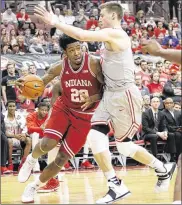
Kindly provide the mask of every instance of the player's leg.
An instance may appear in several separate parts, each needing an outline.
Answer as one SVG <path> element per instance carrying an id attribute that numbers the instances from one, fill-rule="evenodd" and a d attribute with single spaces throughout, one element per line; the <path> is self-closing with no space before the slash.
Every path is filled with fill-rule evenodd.
<path id="1" fill-rule="evenodd" d="M 74 127 L 76 126 L 70 126 L 66 135 L 62 141 L 62 144 L 58 153 L 55 160 L 48 165 L 43 171 L 39 177 L 38 179 L 37 179 L 33 182 L 27 185 L 24 192 L 22 196 L 22 202 L 27 203 L 33 202 L 34 200 L 34 195 L 36 194 L 37 190 L 41 185 L 49 180 L 53 177 L 57 175 L 66 162 L 70 159 L 82 148 L 86 141 L 86 138 L 89 128 L 85 134 L 85 127 L 89 127 L 89 122 L 85 124 L 84 122 L 78 124 L 84 128 L 78 129 Z"/>
<path id="2" fill-rule="evenodd" d="M 112 110 L 114 114 L 113 120 L 113 124 L 114 128 L 118 151 L 122 154 L 127 157 L 131 157 L 137 161 L 147 165 L 155 169 L 157 173 L 158 177 L 158 182 L 156 186 L 156 191 L 166 191 L 168 188 L 171 177 L 172 174 L 174 170 L 175 164 L 172 163 L 168 165 L 165 165 L 151 154 L 144 148 L 138 145 L 137 145 L 131 141 L 132 138 L 139 128 L 139 127 L 141 123 L 141 105 L 142 99 L 141 101 L 139 90 L 134 88 L 127 91 L 121 95 L 121 100 L 120 98 L 121 106 L 124 109 L 120 112 L 119 112 L 117 107 L 114 107 L 115 104 L 113 105 Z"/>
<path id="3" fill-rule="evenodd" d="M 174 200 L 173 204 L 182 204 L 181 193 L 181 184 L 182 186 L 181 179 L 181 175 L 182 171 L 181 167 L 182 159 L 182 155 L 181 153 L 178 159 L 178 166 L 176 179 L 175 184 L 174 191 L 174 195 L 173 202 Z"/>
<path id="4" fill-rule="evenodd" d="M 46 128 L 44 131 L 44 136 L 40 141 L 34 148 L 32 153 L 28 155 L 28 156 L 25 162 L 20 170 L 18 177 L 19 182 L 23 182 L 27 181 L 31 173 L 31 171 L 35 165 L 37 161 L 40 156 L 45 154 L 57 146 L 58 142 L 59 142 L 66 131 L 70 123 L 67 114 L 62 110 L 57 108 L 53 108 L 51 115 L 47 123 Z M 60 124 L 58 123 L 61 122 Z"/>
<path id="5" fill-rule="evenodd" d="M 102 198 L 96 201 L 96 203 L 110 203 L 114 201 L 118 200 L 126 196 L 130 193 L 129 191 L 122 181 L 117 178 L 115 171 L 113 168 L 111 161 L 111 154 L 109 148 L 109 142 L 107 134 L 109 132 L 108 125 L 109 115 L 104 108 L 103 101 L 101 101 L 97 109 L 96 110 L 92 119 L 92 128 L 89 132 L 87 139 L 89 143 L 90 148 L 92 149 L 92 153 L 94 154 L 94 157 L 98 165 L 103 172 L 108 182 L 109 190 L 107 194 Z"/>

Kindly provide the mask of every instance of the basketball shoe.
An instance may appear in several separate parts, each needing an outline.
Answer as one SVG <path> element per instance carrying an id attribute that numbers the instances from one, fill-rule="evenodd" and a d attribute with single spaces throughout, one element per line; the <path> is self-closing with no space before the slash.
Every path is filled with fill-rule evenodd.
<path id="1" fill-rule="evenodd" d="M 124 198 L 131 194 L 131 193 L 128 189 L 124 184 L 124 182 L 120 180 L 120 185 L 117 185 L 111 181 L 108 182 L 109 190 L 106 195 L 102 198 L 96 201 L 96 204 L 110 204 L 114 202 Z"/>
<path id="2" fill-rule="evenodd" d="M 10 163 L 7 168 L 10 172 L 13 172 L 14 168 L 13 163 Z"/>
<path id="3" fill-rule="evenodd" d="M 10 174 L 11 172 L 12 171 L 8 170 L 8 168 L 4 166 L 5 167 L 1 166 L 1 174 Z"/>
<path id="4" fill-rule="evenodd" d="M 25 189 L 21 197 L 22 202 L 25 203 L 34 203 L 34 197 L 37 192 L 38 186 L 37 187 L 33 181 L 32 183 L 28 184 Z"/>
<path id="5" fill-rule="evenodd" d="M 55 178 L 50 179 L 44 186 L 43 186 L 39 188 L 38 188 L 37 192 L 40 193 L 47 193 L 57 191 L 55 190 L 59 189 L 60 185 L 59 180 Z"/>
<path id="6" fill-rule="evenodd" d="M 88 160 L 86 161 L 81 163 L 81 168 L 90 169 L 92 169 L 96 166 L 92 165 Z"/>
<path id="7" fill-rule="evenodd" d="M 157 170 L 155 170 L 155 171 L 157 175 L 158 179 L 157 183 L 155 187 L 155 192 L 164 192 L 168 191 L 168 186 L 169 188 L 170 181 L 173 175 L 176 165 L 175 163 L 168 163 L 170 164 L 165 164 L 164 167 L 166 170 L 165 174 L 164 172 L 160 172 Z"/>
<path id="8" fill-rule="evenodd" d="M 29 154 L 24 163 L 23 164 L 23 165 L 19 171 L 18 177 L 18 181 L 22 183 L 26 182 L 30 176 L 31 174 L 31 172 L 35 165 L 37 161 L 37 159 L 31 159 L 33 158 L 29 155 L 31 154 Z"/>

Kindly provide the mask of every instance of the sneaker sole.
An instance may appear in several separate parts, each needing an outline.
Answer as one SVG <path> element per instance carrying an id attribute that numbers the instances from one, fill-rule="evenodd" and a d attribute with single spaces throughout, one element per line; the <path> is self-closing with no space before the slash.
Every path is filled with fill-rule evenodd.
<path id="1" fill-rule="evenodd" d="M 26 204 L 30 203 L 34 203 L 34 200 L 30 201 L 24 202 L 22 200 L 22 203 Z"/>
<path id="2" fill-rule="evenodd" d="M 123 199 L 129 196 L 130 194 L 131 196 L 131 192 L 129 191 L 127 192 L 114 200 L 104 203 L 101 204 L 112 204 L 112 203 L 117 201 L 121 199 Z M 96 202 L 96 204 L 100 204 L 98 203 Z"/>
<path id="3" fill-rule="evenodd" d="M 58 190 L 60 186 L 58 187 L 53 189 L 47 190 L 37 190 L 37 193 L 47 193 L 54 192 Z"/>

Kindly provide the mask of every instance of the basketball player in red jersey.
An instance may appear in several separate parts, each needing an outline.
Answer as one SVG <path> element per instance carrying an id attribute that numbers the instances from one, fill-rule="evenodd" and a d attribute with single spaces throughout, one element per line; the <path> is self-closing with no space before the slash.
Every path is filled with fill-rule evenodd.
<path id="1" fill-rule="evenodd" d="M 28 184 L 22 196 L 22 202 L 34 202 L 34 195 L 37 189 L 54 176 L 57 175 L 66 162 L 70 159 L 82 148 L 86 141 L 86 138 L 90 128 L 90 120 L 97 105 L 97 101 L 101 98 L 100 93 L 103 81 L 102 73 L 99 60 L 94 57 L 88 55 L 87 53 L 83 54 L 81 50 L 81 45 L 79 41 L 65 35 L 60 38 L 60 45 L 64 50 L 67 56 L 60 62 L 52 66 L 49 70 L 47 74 L 42 78 L 45 85 L 57 76 L 60 75 L 60 79 L 62 92 L 62 96 L 57 98 L 57 99 L 53 106 L 51 114 L 44 131 L 44 136 L 40 142 L 35 147 L 32 153 L 28 156 L 26 161 L 20 171 L 18 177 L 19 182 L 23 182 L 27 181 L 38 158 L 56 147 L 61 139 L 61 147 L 54 161 L 45 168 L 39 178 L 32 183 Z"/>

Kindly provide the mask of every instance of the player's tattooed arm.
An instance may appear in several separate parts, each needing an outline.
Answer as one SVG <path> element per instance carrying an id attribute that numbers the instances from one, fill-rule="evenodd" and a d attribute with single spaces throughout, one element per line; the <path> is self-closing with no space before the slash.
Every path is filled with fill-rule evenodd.
<path id="1" fill-rule="evenodd" d="M 62 69 L 62 62 L 58 62 L 54 64 L 48 69 L 47 73 L 42 77 L 42 81 L 43 80 L 45 86 L 50 82 L 56 77 L 59 76 Z"/>
<path id="2" fill-rule="evenodd" d="M 51 107 L 52 107 L 54 103 L 59 96 L 61 96 L 62 91 L 61 86 L 61 84 L 59 80 L 53 87 L 52 90 L 52 94 L 51 103 L 50 101 Z"/>

